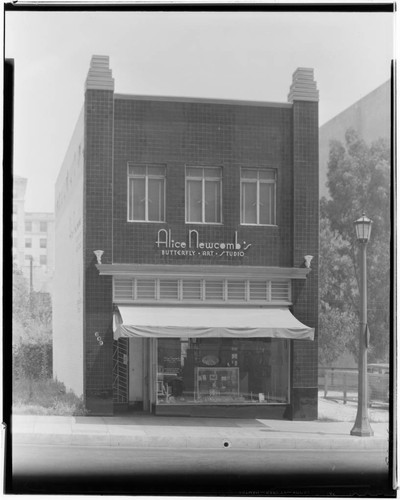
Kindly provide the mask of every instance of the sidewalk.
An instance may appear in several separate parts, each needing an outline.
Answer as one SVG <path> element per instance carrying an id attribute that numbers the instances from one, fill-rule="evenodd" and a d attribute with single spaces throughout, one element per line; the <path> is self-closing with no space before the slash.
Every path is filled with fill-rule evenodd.
<path id="1" fill-rule="evenodd" d="M 388 422 L 371 419 L 374 436 L 364 438 L 349 435 L 355 421 L 320 421 L 302 422 L 296 421 L 211 418 L 161 417 L 151 415 L 133 413 L 111 417 L 70 417 L 27 415 L 14 415 L 12 421 L 12 434 L 13 444 L 45 444 L 75 446 L 102 446 L 144 448 L 173 448 L 222 449 L 226 448 L 241 449 L 262 449 L 275 450 L 279 449 L 326 450 L 356 450 L 371 449 L 384 451 L 388 449 Z M 323 406 L 326 414 L 333 402 L 324 402 Z M 330 413 L 337 413 L 338 409 L 334 407 Z M 353 412 L 354 408 L 346 408 L 346 412 Z"/>

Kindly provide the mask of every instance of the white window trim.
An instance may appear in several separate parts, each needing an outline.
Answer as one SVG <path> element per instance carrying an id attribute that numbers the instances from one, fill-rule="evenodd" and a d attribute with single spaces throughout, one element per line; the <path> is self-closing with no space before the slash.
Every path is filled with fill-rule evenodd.
<path id="1" fill-rule="evenodd" d="M 127 222 L 142 223 L 153 223 L 158 224 L 166 222 L 166 166 L 162 164 L 157 165 L 165 169 L 165 174 L 163 175 L 148 174 L 148 166 L 152 164 L 136 164 L 128 161 L 127 170 L 127 180 L 128 178 L 127 187 Z M 148 220 L 148 182 L 149 178 L 154 179 L 163 179 L 163 206 L 164 220 Z M 130 219 L 130 179 L 145 179 L 145 219 Z M 146 167 L 146 173 L 143 175 L 133 175 L 129 173 L 129 167 L 144 166 Z"/>
<path id="2" fill-rule="evenodd" d="M 269 169 L 264 169 L 253 167 L 242 167 L 240 174 L 240 224 L 246 226 L 277 227 L 276 218 L 277 218 L 276 209 L 276 195 L 277 177 L 277 173 L 275 169 L 267 168 Z M 260 184 L 273 184 L 274 188 L 274 204 L 273 208 L 274 212 L 274 223 L 268 224 L 260 223 Z M 243 190 L 242 186 L 247 183 L 248 184 L 252 183 L 256 183 L 256 213 L 257 223 L 248 223 L 243 221 Z M 258 170 L 257 179 L 246 179 L 242 178 L 242 170 Z M 266 170 L 273 171 L 275 176 L 275 180 L 265 179 L 259 179 L 259 171 Z"/>
<path id="3" fill-rule="evenodd" d="M 185 223 L 188 224 L 215 225 L 223 225 L 222 217 L 222 167 L 210 166 L 187 165 L 185 169 Z M 219 181 L 220 200 L 219 207 L 219 216 L 220 222 L 205 222 L 205 183 L 208 179 L 210 181 L 214 181 L 218 178 L 213 177 L 207 177 L 204 173 L 205 168 L 214 169 L 220 169 L 221 175 L 218 179 Z M 201 221 L 188 221 L 188 208 L 190 205 L 188 198 L 189 194 L 188 184 L 190 180 L 197 180 L 202 182 L 201 187 L 202 192 L 201 211 Z M 197 176 L 188 177 L 187 172 L 188 168 L 199 168 L 203 169 L 203 175 L 196 177 Z"/>

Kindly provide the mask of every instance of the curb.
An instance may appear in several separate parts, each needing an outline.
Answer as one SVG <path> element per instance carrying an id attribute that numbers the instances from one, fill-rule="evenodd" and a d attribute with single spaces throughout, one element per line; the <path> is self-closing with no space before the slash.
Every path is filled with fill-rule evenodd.
<path id="1" fill-rule="evenodd" d="M 13 444 L 26 444 L 72 446 L 110 447 L 133 448 L 150 448 L 207 449 L 276 450 L 280 449 L 295 450 L 341 450 L 350 451 L 365 450 L 388 451 L 388 441 L 380 437 L 373 437 L 363 438 L 357 437 L 325 438 L 315 437 L 299 438 L 277 437 L 234 437 L 230 436 L 224 437 L 156 436 L 142 434 L 128 435 L 98 434 L 83 434 L 78 433 L 66 434 L 42 433 L 15 433 L 13 437 Z"/>

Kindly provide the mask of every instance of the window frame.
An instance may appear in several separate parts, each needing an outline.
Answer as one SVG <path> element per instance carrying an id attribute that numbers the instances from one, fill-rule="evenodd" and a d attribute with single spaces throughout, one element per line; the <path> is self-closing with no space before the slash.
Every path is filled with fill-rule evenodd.
<path id="1" fill-rule="evenodd" d="M 166 164 L 144 163 L 138 163 L 128 162 L 127 167 L 127 222 L 140 223 L 155 223 L 157 224 L 166 222 L 166 185 L 167 181 L 166 168 Z M 148 220 L 148 215 L 149 209 L 148 204 L 148 182 L 149 178 L 156 179 L 163 179 L 163 220 Z M 130 180 L 135 179 L 145 179 L 145 219 L 130 219 L 130 209 L 131 191 L 130 187 L 131 183 Z M 162 167 L 164 170 L 164 175 L 148 174 L 148 167 Z M 145 167 L 146 171 L 145 174 L 138 175 L 130 174 L 130 167 Z M 133 209 L 132 214 L 133 216 Z"/>
<path id="2" fill-rule="evenodd" d="M 222 206 L 223 202 L 222 198 L 223 190 L 222 192 L 223 171 L 222 166 L 206 165 L 186 165 L 185 168 L 185 224 L 218 225 L 223 225 L 222 214 Z M 220 171 L 220 176 L 218 177 L 219 185 L 219 196 L 220 200 L 219 205 L 219 222 L 211 222 L 205 221 L 205 206 L 206 208 L 205 198 L 206 194 L 205 189 L 205 185 L 206 181 L 215 181 L 217 177 L 207 177 L 205 174 L 205 169 L 214 169 Z M 201 198 L 202 196 L 201 205 L 201 221 L 188 221 L 188 201 L 189 191 L 188 186 L 190 180 L 201 180 Z M 192 169 L 202 169 L 202 176 L 196 177 L 198 176 L 188 177 L 188 169 Z"/>
<path id="3" fill-rule="evenodd" d="M 251 167 L 241 167 L 240 172 L 240 225 L 252 226 L 277 227 L 277 203 L 276 199 L 277 187 L 277 170 L 273 168 Z M 273 223 L 260 223 L 260 185 L 262 184 L 273 185 L 274 196 L 273 207 Z M 256 223 L 244 222 L 243 197 L 243 184 L 256 184 Z M 247 179 L 242 176 L 242 172 L 248 170 L 253 170 L 257 171 L 257 179 Z M 263 171 L 273 172 L 274 176 L 274 179 L 260 179 L 259 173 Z"/>
<path id="4" fill-rule="evenodd" d="M 40 238 L 39 243 L 39 247 L 42 249 L 47 249 L 47 238 Z"/>
<path id="5" fill-rule="evenodd" d="M 31 248 L 29 249 L 33 248 L 33 245 L 32 238 L 25 238 L 24 247 L 25 248 Z"/>
<path id="6" fill-rule="evenodd" d="M 48 231 L 48 222 L 46 221 L 39 221 L 39 232 L 42 233 L 47 233 Z M 43 230 L 43 225 L 46 228 L 44 229 Z"/>

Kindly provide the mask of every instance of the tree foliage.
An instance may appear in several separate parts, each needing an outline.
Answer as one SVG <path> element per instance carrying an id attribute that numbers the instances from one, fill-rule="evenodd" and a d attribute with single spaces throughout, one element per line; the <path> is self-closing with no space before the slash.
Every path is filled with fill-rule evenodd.
<path id="1" fill-rule="evenodd" d="M 13 327 L 13 360 L 14 376 L 18 378 L 25 377 L 29 380 L 36 378 L 46 378 L 51 376 L 52 366 L 52 308 L 50 295 L 46 293 L 34 292 L 30 293 L 27 282 L 20 270 L 16 268 L 13 271 L 13 309 L 12 313 Z"/>
<path id="2" fill-rule="evenodd" d="M 335 333 L 343 338 L 336 342 L 335 352 L 340 353 L 344 346 L 356 355 L 357 348 L 358 326 L 349 338 L 349 327 L 354 328 L 354 318 L 359 318 L 359 254 L 355 237 L 354 222 L 364 213 L 373 220 L 371 236 L 367 252 L 368 290 L 368 322 L 371 334 L 371 344 L 369 358 L 376 361 L 384 361 L 388 360 L 390 297 L 390 149 L 388 143 L 381 139 L 369 146 L 361 140 L 353 129 L 349 129 L 345 136 L 345 144 L 332 140 L 328 165 L 328 184 L 331 200 L 322 199 L 321 206 L 321 331 L 321 356 L 326 358 L 330 356 L 324 351 L 324 345 L 329 346 L 331 342 L 325 338 L 333 333 L 333 324 L 342 325 Z M 333 322 L 328 321 L 329 316 Z"/>

